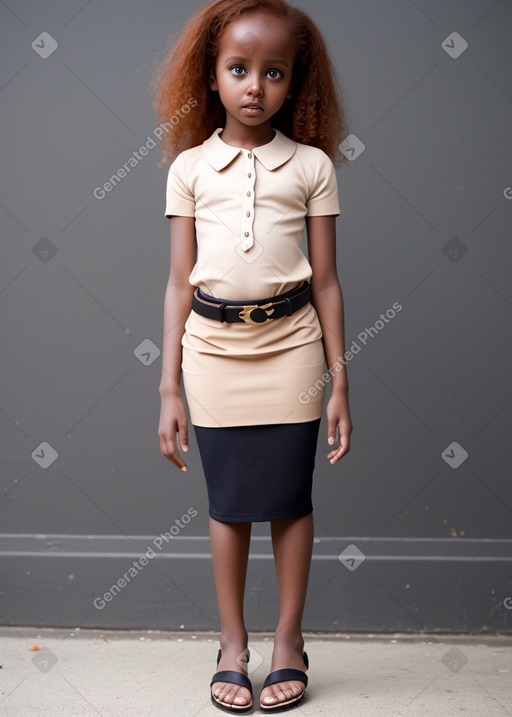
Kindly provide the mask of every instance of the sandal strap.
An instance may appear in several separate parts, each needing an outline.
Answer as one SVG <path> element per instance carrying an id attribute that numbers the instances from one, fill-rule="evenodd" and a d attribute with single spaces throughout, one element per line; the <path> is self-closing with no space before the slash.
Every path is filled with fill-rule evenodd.
<path id="1" fill-rule="evenodd" d="M 253 696 L 252 685 L 248 677 L 234 670 L 223 670 L 214 674 L 211 682 L 210 687 L 216 682 L 225 682 L 238 685 L 247 688 Z"/>
<path id="2" fill-rule="evenodd" d="M 218 666 L 222 656 L 222 652 L 220 648 L 219 648 L 216 661 Z M 249 662 L 250 658 L 250 649 L 248 648 L 246 648 L 247 656 L 247 663 Z M 307 660 L 306 659 L 306 664 L 309 666 L 307 662 Z"/>
<path id="3" fill-rule="evenodd" d="M 279 682 L 291 681 L 295 680 L 303 682 L 306 688 L 308 683 L 308 677 L 304 672 L 296 669 L 288 668 L 273 671 L 268 675 L 263 684 L 263 688 Z"/>

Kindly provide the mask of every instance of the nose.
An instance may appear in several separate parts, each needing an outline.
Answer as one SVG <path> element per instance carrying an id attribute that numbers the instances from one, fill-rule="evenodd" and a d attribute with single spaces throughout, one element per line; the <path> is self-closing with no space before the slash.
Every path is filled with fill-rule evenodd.
<path id="1" fill-rule="evenodd" d="M 260 80 L 258 75 L 255 73 L 249 77 L 249 84 L 247 89 L 247 93 L 253 96 L 261 96 L 263 93 Z"/>

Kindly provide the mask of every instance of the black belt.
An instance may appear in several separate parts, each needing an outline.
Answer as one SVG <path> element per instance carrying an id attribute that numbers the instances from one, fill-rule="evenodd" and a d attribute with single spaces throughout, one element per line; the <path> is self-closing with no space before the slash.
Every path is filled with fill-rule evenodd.
<path id="1" fill-rule="evenodd" d="M 252 301 L 234 301 L 209 296 L 197 288 L 194 292 L 192 302 L 192 309 L 199 314 L 208 318 L 229 323 L 244 322 L 251 324 L 263 324 L 284 316 L 289 316 L 310 301 L 311 295 L 311 289 L 308 281 L 304 281 L 301 286 L 284 293 L 264 299 Z"/>

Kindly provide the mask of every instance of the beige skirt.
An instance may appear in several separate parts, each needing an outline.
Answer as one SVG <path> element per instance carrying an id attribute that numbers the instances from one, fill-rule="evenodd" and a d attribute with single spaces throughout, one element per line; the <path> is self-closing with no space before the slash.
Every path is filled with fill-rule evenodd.
<path id="1" fill-rule="evenodd" d="M 192 425 L 211 427 L 257 425 L 283 423 L 299 423 L 321 418 L 325 388 L 325 360 L 320 323 L 314 307 L 309 303 L 290 316 L 286 316 L 266 324 L 254 325 L 243 323 L 227 324 L 203 317 L 192 310 L 187 320 L 182 341 L 182 368 L 184 387 Z"/>

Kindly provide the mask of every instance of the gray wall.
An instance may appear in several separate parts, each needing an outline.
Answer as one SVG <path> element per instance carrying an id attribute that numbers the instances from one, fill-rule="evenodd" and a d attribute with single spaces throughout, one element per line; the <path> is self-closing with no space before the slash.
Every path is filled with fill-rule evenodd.
<path id="1" fill-rule="evenodd" d="M 339 274 L 345 298 L 347 348 L 356 349 L 348 367 L 353 428 L 352 451 L 333 468 L 327 461 L 326 424 L 322 422 L 314 489 L 316 541 L 304 628 L 321 630 L 506 632 L 512 625 L 510 418 L 511 414 L 510 329 L 512 314 L 510 264 L 512 77 L 510 38 L 512 3 L 488 1 L 300 0 L 325 32 L 344 90 L 351 130 L 366 149 L 338 172 L 342 212 L 337 221 Z M 166 173 L 154 148 L 101 200 L 93 193 L 143 146 L 156 128 L 149 89 L 152 71 L 170 33 L 178 30 L 201 1 L 21 2 L 0 3 L 1 49 L 0 77 L 2 261 L 0 267 L 1 378 L 0 623 L 9 625 L 218 629 L 218 620 L 208 542 L 207 496 L 193 431 L 186 475 L 160 455 L 158 435 L 163 305 L 169 258 L 169 222 L 163 217 Z M 248 629 L 273 629 L 277 618 L 277 591 L 267 524 L 254 525 L 246 604 Z M 59 44 L 45 60 L 49 37 L 30 46 L 45 31 Z M 403 308 L 385 322 L 378 321 L 397 301 Z M 448 38 L 456 30 L 469 46 L 460 54 L 462 40 Z M 110 589 L 126 572 L 127 576 L 115 595 Z"/>

